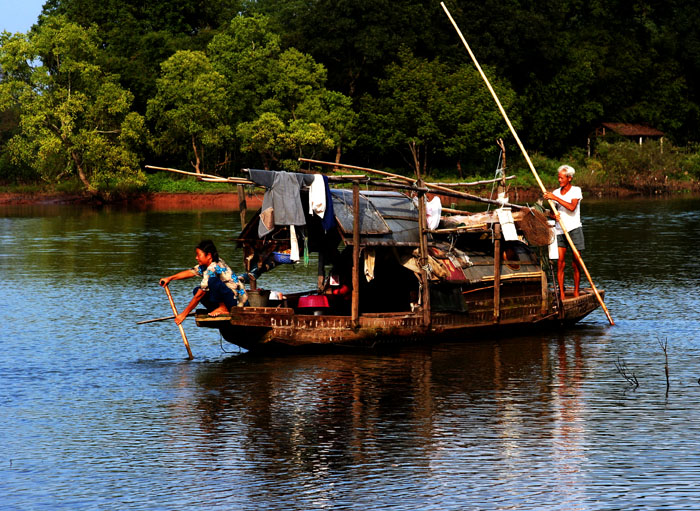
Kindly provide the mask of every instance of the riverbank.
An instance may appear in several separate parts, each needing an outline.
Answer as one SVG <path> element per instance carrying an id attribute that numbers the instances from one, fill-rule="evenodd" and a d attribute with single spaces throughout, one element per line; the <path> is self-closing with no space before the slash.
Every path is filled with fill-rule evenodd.
<path id="1" fill-rule="evenodd" d="M 163 209 L 200 209 L 205 208 L 240 210 L 237 193 L 150 193 L 136 196 L 111 203 L 133 206 L 140 209 L 158 210 Z M 103 205 L 104 202 L 87 195 L 75 194 L 65 194 L 49 192 L 23 193 L 0 192 L 0 205 L 56 205 L 87 204 Z M 246 196 L 247 207 L 252 209 L 261 207 L 263 193 Z"/>
<path id="2" fill-rule="evenodd" d="M 141 209 L 155 210 L 178 209 L 221 209 L 240 210 L 238 196 L 236 192 L 213 192 L 209 193 L 193 192 L 174 193 L 170 192 L 156 192 L 136 196 L 109 203 L 111 204 L 132 206 Z M 0 205 L 58 205 L 85 204 L 104 205 L 105 202 L 85 194 L 48 192 L 0 192 Z M 589 198 L 618 198 L 622 199 L 631 198 L 654 197 L 700 194 L 700 188 L 689 190 L 687 186 L 681 187 L 664 186 L 642 190 L 619 187 L 582 187 Z M 513 187 L 509 191 L 510 200 L 515 203 L 533 203 L 542 196 L 538 188 Z M 257 209 L 262 205 L 263 191 L 250 195 L 246 195 L 246 204 L 249 209 Z M 470 189 L 469 193 L 486 197 L 490 196 L 491 189 Z M 444 204 L 469 204 L 467 200 L 462 201 L 454 198 L 441 197 Z"/>

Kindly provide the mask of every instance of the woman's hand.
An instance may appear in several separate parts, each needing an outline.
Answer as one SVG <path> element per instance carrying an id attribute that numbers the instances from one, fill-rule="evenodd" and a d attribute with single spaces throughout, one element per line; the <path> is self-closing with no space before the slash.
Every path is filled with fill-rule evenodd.
<path id="1" fill-rule="evenodd" d="M 172 279 L 171 277 L 160 278 L 159 285 L 162 287 L 166 287 Z"/>

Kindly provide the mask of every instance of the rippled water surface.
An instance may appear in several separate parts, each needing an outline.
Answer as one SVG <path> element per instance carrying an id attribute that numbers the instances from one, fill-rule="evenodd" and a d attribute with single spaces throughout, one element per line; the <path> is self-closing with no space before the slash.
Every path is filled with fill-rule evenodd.
<path id="1" fill-rule="evenodd" d="M 138 326 L 135 321 L 168 315 L 171 311 L 157 278 L 194 265 L 193 246 L 203 237 L 214 237 L 225 260 L 240 269 L 242 255 L 231 240 L 240 230 L 237 213 L 219 211 L 179 212 L 100 210 L 62 206 L 0 209 L 0 440 L 0 509 L 280 509 L 289 510 L 344 509 L 458 510 L 465 509 L 700 509 L 700 302 L 697 291 L 700 275 L 695 255 L 700 229 L 700 200 L 684 200 L 587 202 L 583 210 L 587 250 L 583 257 L 597 284 L 608 292 L 606 302 L 617 325 L 611 328 L 600 310 L 569 331 L 384 351 L 275 358 L 249 357 L 190 320 L 184 324 L 196 360 L 189 362 L 178 331 L 171 321 Z M 289 291 L 306 289 L 315 281 L 313 264 L 308 268 L 281 268 L 263 277 L 263 286 Z M 171 285 L 180 308 L 188 301 L 194 280 Z M 640 381 L 636 390 L 617 372 L 617 361 Z M 662 344 L 667 342 L 670 385 L 667 391 Z"/>

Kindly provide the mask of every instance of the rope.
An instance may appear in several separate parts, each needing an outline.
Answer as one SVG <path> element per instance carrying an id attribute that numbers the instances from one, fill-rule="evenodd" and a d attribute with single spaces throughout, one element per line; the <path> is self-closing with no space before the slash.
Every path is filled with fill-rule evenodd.
<path id="1" fill-rule="evenodd" d="M 238 347 L 238 351 L 226 351 L 223 347 L 223 337 L 220 331 L 220 348 L 223 353 L 230 354 L 239 354 L 242 352 L 240 347 Z"/>

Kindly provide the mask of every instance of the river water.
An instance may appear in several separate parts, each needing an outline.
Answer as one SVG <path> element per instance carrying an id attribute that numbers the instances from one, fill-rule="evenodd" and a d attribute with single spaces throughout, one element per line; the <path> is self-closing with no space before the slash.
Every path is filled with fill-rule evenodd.
<path id="1" fill-rule="evenodd" d="M 191 319 L 184 323 L 196 359 L 189 362 L 178 330 L 171 322 L 136 325 L 136 321 L 168 315 L 171 310 L 157 279 L 194 264 L 193 247 L 202 237 L 213 237 L 229 265 L 241 268 L 241 253 L 230 240 L 239 232 L 238 214 L 222 211 L 137 211 L 64 206 L 4 207 L 0 212 L 0 440 L 0 510 L 246 509 L 293 510 L 348 509 L 445 510 L 496 509 L 700 509 L 700 299 L 697 292 L 700 271 L 694 257 L 700 230 L 700 200 L 694 199 L 585 202 L 583 212 L 587 248 L 583 257 L 598 286 L 607 290 L 606 303 L 617 325 L 611 328 L 600 309 L 566 332 L 413 347 L 389 351 L 263 358 L 240 354 L 210 329 L 197 329 Z M 261 285 L 286 291 L 305 290 L 314 282 L 314 265 L 280 268 L 262 278 Z M 171 285 L 178 306 L 188 301 L 194 279 Z M 640 384 L 636 389 L 616 369 L 622 363 Z M 667 344 L 669 384 L 667 388 L 662 345 Z"/>

